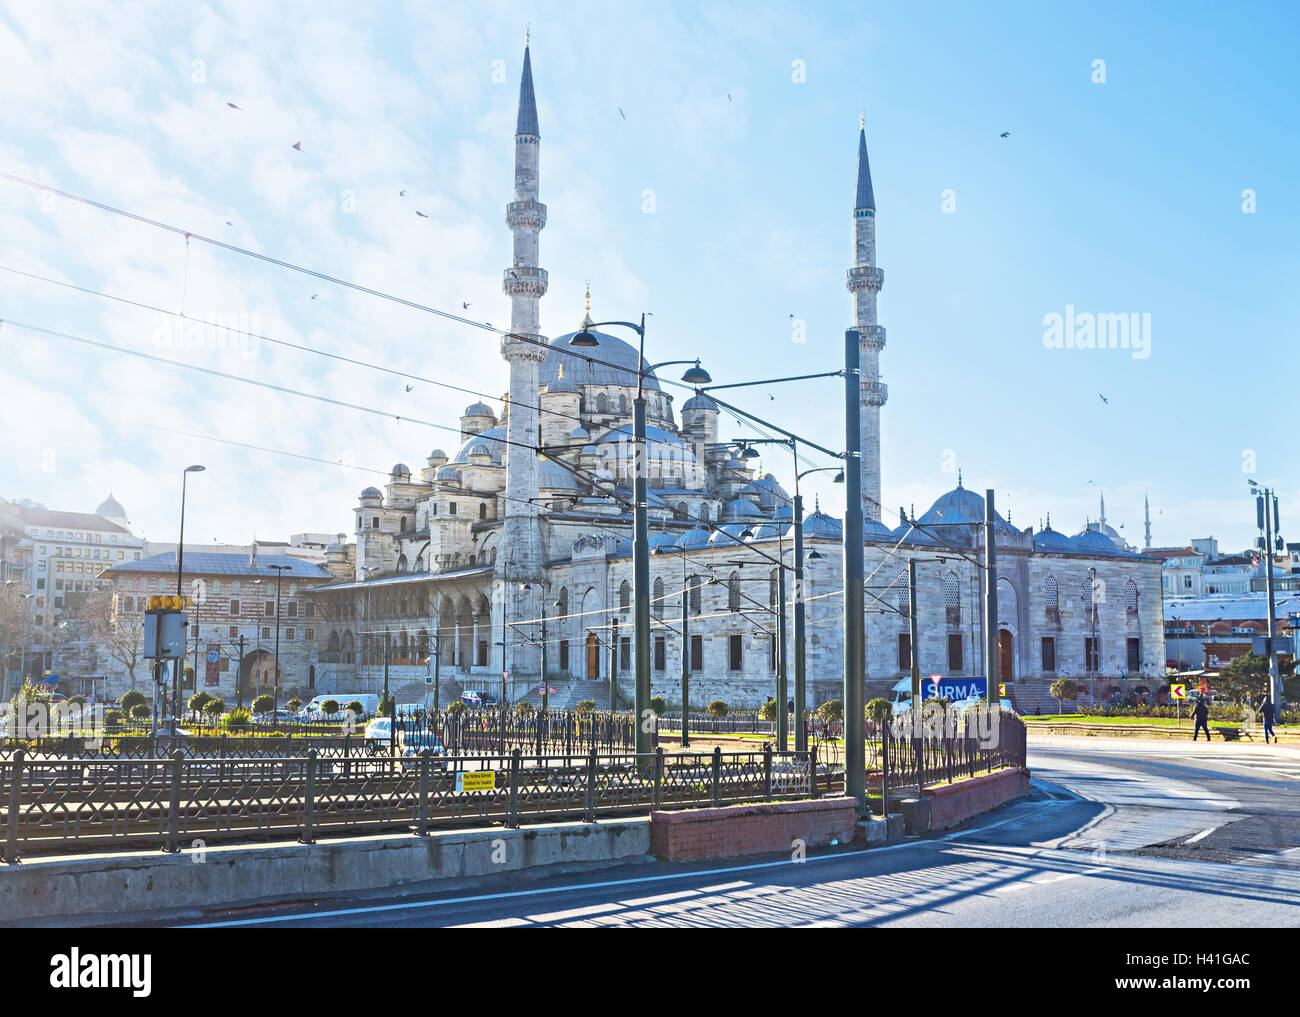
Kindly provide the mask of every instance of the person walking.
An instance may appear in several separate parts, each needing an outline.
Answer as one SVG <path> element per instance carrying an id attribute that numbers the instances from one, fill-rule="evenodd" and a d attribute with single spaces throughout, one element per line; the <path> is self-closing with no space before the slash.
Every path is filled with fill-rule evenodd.
<path id="1" fill-rule="evenodd" d="M 1277 739 L 1274 729 L 1275 713 L 1275 708 L 1271 698 L 1266 697 L 1262 707 L 1261 712 L 1264 724 L 1264 731 L 1266 744 L 1269 743 L 1270 736 L 1275 743 Z"/>
<path id="2" fill-rule="evenodd" d="M 1195 728 L 1194 733 L 1194 741 L 1198 740 L 1199 732 L 1204 729 L 1208 741 L 1212 740 L 1208 726 L 1208 706 L 1204 698 L 1198 698 L 1194 711 Z"/>

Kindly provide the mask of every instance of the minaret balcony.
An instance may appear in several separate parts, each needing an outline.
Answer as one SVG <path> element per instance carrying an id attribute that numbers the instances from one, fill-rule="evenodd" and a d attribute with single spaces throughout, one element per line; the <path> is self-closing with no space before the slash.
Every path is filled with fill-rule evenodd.
<path id="1" fill-rule="evenodd" d="M 856 266 L 847 270 L 847 277 L 846 284 L 849 291 L 854 293 L 864 290 L 878 292 L 883 286 L 883 270 L 874 266 Z"/>
<path id="2" fill-rule="evenodd" d="M 520 228 L 539 230 L 545 227 L 547 219 L 547 205 L 532 199 L 510 202 L 506 208 L 505 220 L 508 227 L 513 230 Z"/>
<path id="3" fill-rule="evenodd" d="M 530 296 L 539 298 L 546 294 L 548 286 L 548 273 L 542 268 L 520 266 L 504 270 L 503 289 L 508 296 Z"/>
<path id="4" fill-rule="evenodd" d="M 888 396 L 887 385 L 882 382 L 870 380 L 862 380 L 860 386 L 862 405 L 881 407 L 886 403 Z"/>
<path id="5" fill-rule="evenodd" d="M 886 330 L 884 326 L 878 325 L 856 326 L 860 336 L 860 347 L 877 353 L 886 346 Z"/>

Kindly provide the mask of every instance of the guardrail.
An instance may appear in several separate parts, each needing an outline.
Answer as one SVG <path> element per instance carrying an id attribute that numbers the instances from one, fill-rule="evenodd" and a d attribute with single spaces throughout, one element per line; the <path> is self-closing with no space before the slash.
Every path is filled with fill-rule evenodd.
<path id="1" fill-rule="evenodd" d="M 835 789 L 836 775 L 817 763 L 816 753 L 724 752 L 601 756 L 595 751 L 572 756 L 490 755 L 374 757 L 326 757 L 313 750 L 302 756 L 273 758 L 202 758 L 176 751 L 168 758 L 56 758 L 32 756 L 20 748 L 0 764 L 0 824 L 4 862 L 15 863 L 23 854 L 130 846 L 160 846 L 167 851 L 217 840 L 296 837 L 306 844 L 323 834 L 402 829 L 422 834 L 435 827 L 493 823 L 514 827 L 525 821 L 572 819 L 594 822 L 598 816 L 730 803 L 815 797 Z"/>

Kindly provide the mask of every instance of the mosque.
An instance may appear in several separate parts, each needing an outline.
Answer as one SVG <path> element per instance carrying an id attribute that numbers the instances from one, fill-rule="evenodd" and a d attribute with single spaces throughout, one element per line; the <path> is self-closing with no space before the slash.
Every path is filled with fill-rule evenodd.
<path id="1" fill-rule="evenodd" d="M 543 668 L 556 706 L 590 698 L 605 706 L 612 672 L 623 705 L 632 690 L 632 407 L 640 376 L 647 401 L 649 502 L 652 555 L 652 691 L 677 705 L 685 654 L 694 706 L 721 698 L 734 707 L 755 707 L 774 694 L 778 651 L 776 559 L 793 566 L 792 497 L 773 474 L 756 472 L 744 440 L 720 438 L 720 407 L 705 394 L 676 402 L 634 347 L 616 336 L 593 330 L 596 346 L 573 347 L 574 331 L 547 340 L 540 331 L 540 302 L 549 284 L 538 250 L 548 210 L 540 200 L 540 138 L 530 54 L 525 47 L 518 108 L 513 199 L 505 207 L 514 253 L 502 285 L 511 302 L 510 332 L 500 340 L 510 385 L 498 408 L 476 401 L 461 416 L 459 448 L 431 451 L 418 471 L 396 463 L 384 488 L 367 487 L 353 510 L 355 543 L 328 548 L 329 571 L 340 579 L 313 591 L 325 624 L 318 632 L 317 688 L 373 692 L 387 662 L 395 686 L 424 698 L 424 676 L 436 669 L 443 697 L 471 688 L 536 701 Z M 923 675 L 961 676 L 982 674 L 983 499 L 961 482 L 918 517 L 887 526 L 880 502 L 880 413 L 888 395 L 877 368 L 887 337 L 875 314 L 884 273 L 875 263 L 875 202 L 864 127 L 860 128 L 853 220 L 854 263 L 846 275 L 861 345 L 861 439 L 867 587 L 867 695 L 886 694 L 908 671 L 914 649 Z M 1071 676 L 1095 696 L 1165 686 L 1160 560 L 1139 555 L 1105 524 L 1103 519 L 1070 537 L 1047 527 L 1019 529 L 997 516 L 1000 674 L 1018 708 L 1053 705 L 1045 690 L 1056 677 Z M 842 694 L 841 522 L 817 509 L 804 519 L 809 707 Z M 919 646 L 908 639 L 907 559 L 918 559 Z M 689 640 L 681 638 L 682 611 L 689 615 Z"/>

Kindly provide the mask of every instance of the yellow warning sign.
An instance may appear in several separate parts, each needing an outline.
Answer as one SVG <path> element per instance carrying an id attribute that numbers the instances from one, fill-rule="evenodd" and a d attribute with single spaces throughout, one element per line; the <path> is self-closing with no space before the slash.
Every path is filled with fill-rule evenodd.
<path id="1" fill-rule="evenodd" d="M 999 688 L 999 696 L 1004 697 L 1007 695 L 1006 690 L 1006 683 L 999 683 L 998 690 Z"/>
<path id="2" fill-rule="evenodd" d="M 495 771 L 474 771 L 472 772 L 457 772 L 456 777 L 456 793 L 493 791 L 495 787 Z"/>
<path id="3" fill-rule="evenodd" d="M 1186 684 L 1171 684 L 1170 689 L 1171 698 L 1179 700 L 1186 700 Z"/>

